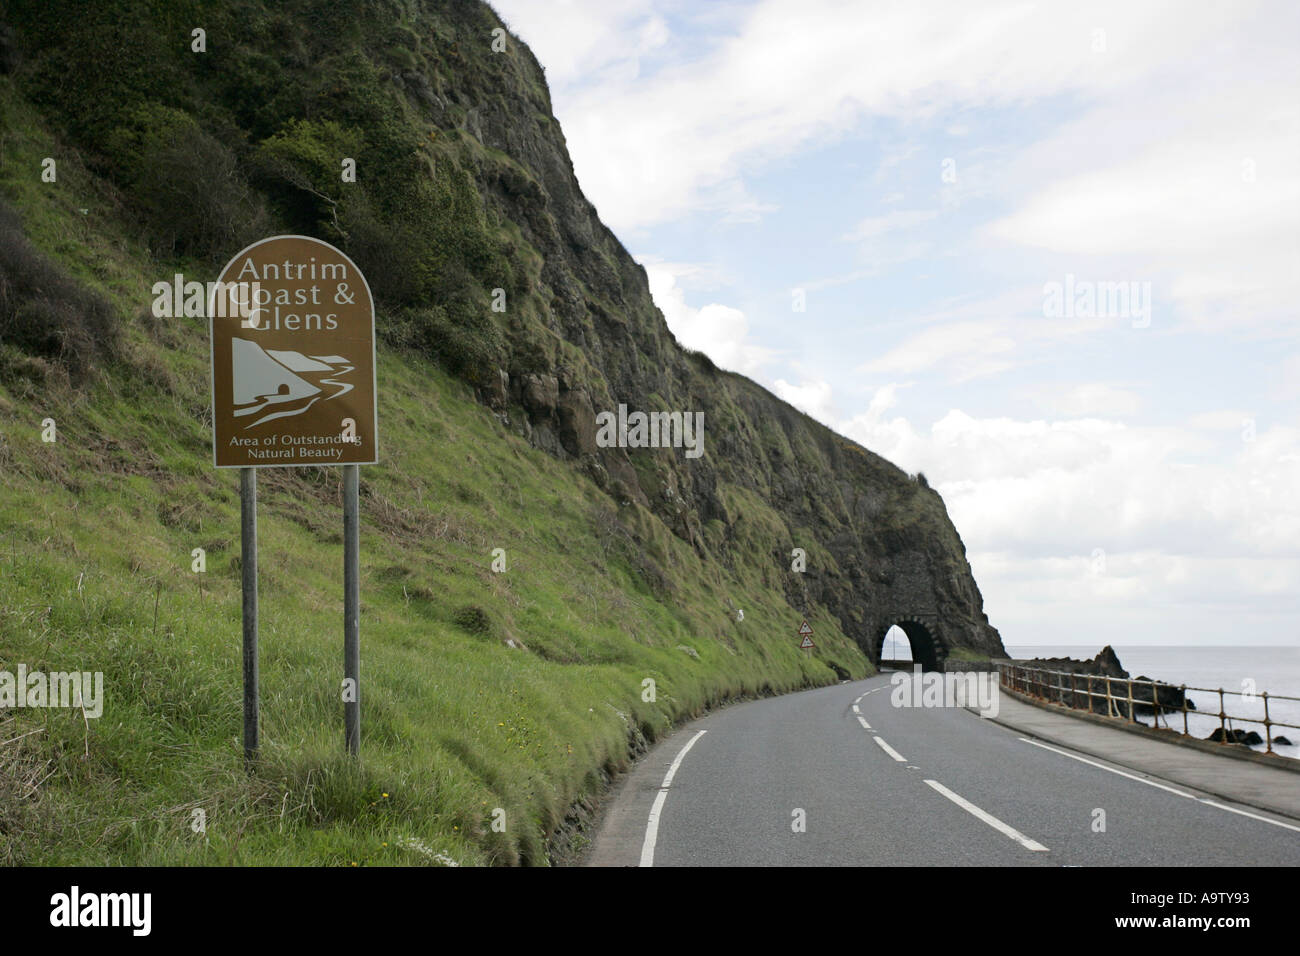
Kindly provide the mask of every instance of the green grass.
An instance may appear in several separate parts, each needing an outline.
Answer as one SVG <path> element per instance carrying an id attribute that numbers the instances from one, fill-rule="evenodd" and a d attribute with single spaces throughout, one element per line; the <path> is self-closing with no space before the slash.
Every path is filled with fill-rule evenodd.
<path id="1" fill-rule="evenodd" d="M 212 279 L 209 266 L 156 261 L 115 214 L 114 190 L 87 172 L 0 78 L 0 194 L 20 210 L 30 239 L 78 280 L 106 294 L 123 318 L 123 353 L 78 389 L 47 363 L 0 356 L 0 669 L 103 671 L 106 701 L 98 720 L 70 710 L 17 710 L 0 715 L 0 864 L 540 864 L 548 861 L 548 841 L 576 803 L 596 796 L 638 745 L 721 700 L 831 682 L 831 661 L 858 678 L 872 666 L 829 616 L 813 613 L 818 649 L 808 656 L 797 650 L 798 613 L 783 598 L 785 567 L 771 564 L 769 537 L 783 525 L 761 498 L 735 487 L 722 489 L 730 507 L 743 509 L 750 537 L 733 548 L 733 567 L 706 561 L 644 508 L 616 505 L 576 469 L 535 450 L 475 402 L 469 387 L 423 359 L 380 348 L 380 464 L 362 469 L 362 615 L 363 759 L 342 756 L 340 473 L 334 469 L 270 469 L 259 472 L 263 754 L 254 773 L 244 771 L 240 738 L 239 510 L 236 473 L 211 468 L 206 327 L 200 319 L 150 320 L 148 288 L 177 269 Z M 39 182 L 40 158 L 64 155 L 57 186 Z M 45 417 L 57 420 L 58 442 L 40 441 Z M 192 549 L 206 549 L 206 573 L 191 571 Z M 494 548 L 505 548 L 508 571 L 490 571 Z M 206 833 L 193 832 L 194 810 L 206 813 Z M 656 700 L 641 699 L 644 679 L 656 682 Z M 505 832 L 491 827 L 496 808 L 505 810 Z"/>
<path id="2" fill-rule="evenodd" d="M 135 409 L 111 396 L 47 410 L 60 425 L 57 445 L 40 444 L 37 421 L 4 416 L 10 486 L 0 509 L 4 603 L 0 618 L 0 669 L 104 671 L 105 715 L 87 725 L 75 711 L 20 711 L 3 738 L 42 728 L 21 745 L 55 771 L 31 803 L 29 823 L 0 842 L 8 863 L 412 862 L 392 847 L 403 834 L 463 862 L 541 862 L 546 840 L 574 801 L 599 791 L 604 773 L 626 766 L 630 738 L 654 735 L 721 698 L 826 682 L 834 676 L 823 661 L 795 650 L 792 613 L 776 592 L 723 577 L 666 534 L 673 596 L 657 597 L 599 536 L 596 514 L 613 508 L 591 485 L 505 431 L 441 372 L 390 357 L 381 362 L 383 464 L 363 470 L 363 616 L 364 758 L 358 768 L 341 758 L 341 566 L 337 472 L 261 471 L 260 550 L 264 763 L 250 780 L 240 770 L 238 506 L 234 473 L 208 469 L 203 428 L 151 403 Z M 869 666 L 829 620 L 816 620 L 819 650 L 860 676 Z M 209 814 L 206 839 L 190 832 L 188 811 L 197 806 Z M 497 835 L 486 824 L 493 808 L 505 807 L 509 827 Z M 191 550 L 206 548 L 207 573 L 191 572 Z M 490 571 L 491 551 L 505 548 L 507 572 Z M 645 677 L 657 682 L 657 702 L 640 700 Z M 130 452 L 104 452 L 109 434 Z M 746 610 L 736 623 L 726 602 Z"/>

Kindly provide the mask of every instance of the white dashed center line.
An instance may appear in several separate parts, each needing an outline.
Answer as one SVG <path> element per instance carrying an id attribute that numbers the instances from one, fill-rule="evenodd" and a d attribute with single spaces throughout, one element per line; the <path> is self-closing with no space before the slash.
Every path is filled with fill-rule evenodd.
<path id="1" fill-rule="evenodd" d="M 873 738 L 879 746 L 897 762 L 906 762 L 906 758 L 893 749 L 883 738 L 876 736 Z"/>
<path id="2" fill-rule="evenodd" d="M 1048 848 L 1024 835 L 1017 830 L 971 803 L 933 779 L 926 779 L 925 783 L 957 805 L 985 823 L 1007 836 L 1015 840 L 1030 851 L 1039 852 L 1048 852 Z"/>

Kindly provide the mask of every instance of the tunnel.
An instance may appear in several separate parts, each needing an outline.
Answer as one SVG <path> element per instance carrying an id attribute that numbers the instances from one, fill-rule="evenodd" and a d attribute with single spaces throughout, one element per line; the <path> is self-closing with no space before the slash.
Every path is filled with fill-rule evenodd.
<path id="1" fill-rule="evenodd" d="M 946 655 L 945 649 L 926 626 L 917 620 L 902 618 L 888 620 L 878 631 L 873 646 L 873 662 L 880 665 L 886 636 L 892 627 L 897 626 L 904 632 L 911 647 L 913 662 L 920 665 L 924 671 L 941 670 L 941 661 Z"/>

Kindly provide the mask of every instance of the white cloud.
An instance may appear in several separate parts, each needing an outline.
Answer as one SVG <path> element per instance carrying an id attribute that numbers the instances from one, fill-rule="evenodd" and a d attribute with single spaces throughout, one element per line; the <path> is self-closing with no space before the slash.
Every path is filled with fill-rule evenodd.
<path id="1" fill-rule="evenodd" d="M 546 70 L 548 82 L 555 88 L 574 82 L 589 82 L 592 78 L 610 72 L 628 78 L 636 77 L 639 58 L 669 42 L 670 33 L 663 19 L 653 12 L 658 5 L 651 0 L 560 0 L 540 6 L 533 0 L 498 0 L 493 5 L 514 31 L 522 36 Z"/>
<path id="2" fill-rule="evenodd" d="M 1190 427 L 1212 431 L 1242 431 L 1248 421 L 1253 421 L 1252 417 L 1248 412 L 1225 409 L 1202 413 L 1192 416 L 1188 423 Z"/>
<path id="3" fill-rule="evenodd" d="M 936 210 L 895 210 L 883 216 L 869 217 L 863 219 L 848 233 L 842 238 L 846 241 L 853 242 L 880 238 L 895 231 L 905 230 L 932 220 L 939 216 Z"/>
<path id="4" fill-rule="evenodd" d="M 1135 392 L 1108 383 L 1101 382 L 1078 385 L 1067 389 L 1053 402 L 1056 414 L 1070 418 L 1094 416 L 1123 418 L 1135 415 L 1141 405 L 1139 397 Z"/>
<path id="5" fill-rule="evenodd" d="M 1063 351 L 1103 336 L 1118 344 L 1124 334 L 1153 334 L 1149 329 L 1133 330 L 1137 317 L 1069 318 L 1045 317 L 1043 286 L 1028 288 L 1011 287 L 994 295 L 942 304 L 932 311 L 890 321 L 889 328 L 915 329 L 860 366 L 855 371 L 892 376 L 931 372 L 954 384 L 968 383 L 1045 361 L 1059 361 Z M 850 275 L 820 281 L 823 286 L 850 280 Z M 1070 368 L 1068 373 L 1090 375 L 1091 370 Z M 1088 388 L 1090 383 L 1080 382 L 1079 387 Z M 1075 414 L 1062 409 L 1061 414 Z"/>
<path id="6" fill-rule="evenodd" d="M 774 391 L 779 397 L 817 420 L 830 425 L 834 416 L 834 406 L 832 400 L 832 390 L 829 383 L 821 380 L 805 382 L 797 386 L 787 382 L 783 379 L 778 379 L 773 383 Z"/>
<path id="7" fill-rule="evenodd" d="M 1282 400 L 1300 397 L 1300 352 L 1284 358 L 1270 370 L 1270 379 L 1271 383 L 1270 392 L 1272 398 Z"/>
<path id="8" fill-rule="evenodd" d="M 679 276 L 696 276 L 703 270 L 697 266 L 650 262 L 645 264 L 651 293 L 655 303 L 663 313 L 670 330 L 683 347 L 704 353 L 719 366 L 753 377 L 775 356 L 775 351 L 756 345 L 750 338 L 748 321 L 743 312 L 733 307 L 714 302 L 698 308 L 687 305 L 684 292 L 678 282 Z"/>
<path id="9" fill-rule="evenodd" d="M 861 370 L 881 374 L 909 374 L 938 367 L 950 368 L 955 380 L 962 381 L 999 372 L 1012 367 L 1011 355 L 1017 348 L 1017 340 L 1008 333 L 1010 323 L 1002 320 L 953 322 L 927 328 L 862 366 Z"/>
<path id="10" fill-rule="evenodd" d="M 1246 58 L 1234 44 L 1244 42 L 1242 21 L 1224 27 L 1229 55 L 1212 48 L 1184 81 L 1143 88 L 1139 105 L 1119 99 L 1101 104 L 1024 151 L 1003 173 L 1010 180 L 1024 184 L 1015 209 L 986 228 L 987 236 L 1056 253 L 1083 271 L 1090 263 L 1109 279 L 1158 279 L 1159 290 L 1182 307 L 1184 317 L 1197 323 L 1237 328 L 1247 323 L 1295 332 L 1294 303 L 1300 295 L 1300 111 L 1294 92 L 1300 85 L 1300 61 L 1292 55 L 1278 56 L 1267 39 L 1251 36 L 1251 55 Z M 1275 10 L 1296 30 L 1295 9 Z"/>
<path id="11" fill-rule="evenodd" d="M 897 405 L 898 401 L 897 391 L 902 386 L 897 383 L 889 383 L 878 388 L 875 392 L 864 415 L 866 421 L 873 422 L 880 421 L 885 412 Z"/>
<path id="12" fill-rule="evenodd" d="M 1116 609 L 1136 601 L 1175 613 L 1208 601 L 1247 615 L 1269 608 L 1300 613 L 1300 496 L 1300 428 L 1261 429 L 1253 442 L 1240 440 L 1240 418 L 1226 436 L 1205 436 L 1202 427 L 1222 423 L 1217 416 L 1202 416 L 1184 427 L 1135 427 L 1099 418 L 1036 420 L 976 418 L 954 409 L 921 432 L 904 418 L 886 419 L 873 410 L 842 423 L 841 431 L 910 471 L 923 471 L 941 494 L 966 544 L 994 621 L 1002 610 L 1023 619 L 1025 605 L 1048 603 L 1080 607 L 1098 603 Z M 1006 634 L 1012 643 L 1035 643 L 1035 634 Z"/>
<path id="13" fill-rule="evenodd" d="M 542 7 L 518 0 L 505 0 L 497 5 L 534 47 L 564 92 L 556 104 L 583 187 L 615 230 L 627 230 L 673 219 L 713 196 L 735 191 L 749 164 L 785 156 L 813 141 L 824 143 L 844 133 L 869 114 L 917 119 L 954 107 L 1013 104 L 1080 90 L 1094 95 L 1127 87 L 1178 61 L 1199 66 L 1196 54 L 1205 43 L 1222 40 L 1224 21 L 1217 8 L 1208 15 L 1191 16 L 1173 0 L 1136 4 L 1121 1 L 1038 7 L 1013 0 L 976 6 L 959 0 L 926 5 L 880 4 L 867 9 L 854 0 L 761 0 L 747 7 L 728 7 L 734 22 L 704 25 L 704 44 L 673 43 L 652 22 L 650 2 L 576 2 Z M 1107 53 L 1092 51 L 1092 32 L 1098 22 L 1107 24 Z M 662 55 L 653 72 L 643 71 L 641 59 L 654 50 Z"/>

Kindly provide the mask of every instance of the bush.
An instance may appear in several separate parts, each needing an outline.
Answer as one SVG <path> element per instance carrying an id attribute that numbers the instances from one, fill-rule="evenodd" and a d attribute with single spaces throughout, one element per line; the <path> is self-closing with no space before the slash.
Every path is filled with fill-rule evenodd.
<path id="1" fill-rule="evenodd" d="M 357 130 L 347 129 L 332 121 L 291 120 L 286 126 L 259 145 L 256 155 L 258 169 L 267 182 L 277 206 L 288 219 L 305 232 L 318 232 L 331 241 L 342 241 L 348 234 L 339 218 L 345 202 L 365 190 L 343 182 L 341 160 L 346 157 L 356 160 L 364 173 L 362 157 L 364 135 Z"/>
<path id="2" fill-rule="evenodd" d="M 425 264 L 419 258 L 419 244 L 411 235 L 411 231 L 405 224 L 398 222 L 383 223 L 375 216 L 365 195 L 361 194 L 346 203 L 339 215 L 339 223 L 346 235 L 345 249 L 365 276 L 376 299 L 389 304 L 412 304 L 420 302 L 426 289 Z"/>
<path id="3" fill-rule="evenodd" d="M 505 364 L 505 339 L 492 318 L 485 301 L 476 308 L 456 301 L 424 308 L 404 309 L 395 314 L 392 324 L 384 327 L 384 337 L 395 345 L 414 349 L 437 360 L 444 368 L 475 386 L 482 387 L 492 382 L 497 370 Z"/>
<path id="4" fill-rule="evenodd" d="M 455 611 L 453 615 L 453 622 L 459 627 L 469 633 L 480 635 L 487 635 L 492 629 L 492 622 L 486 611 L 479 606 L 463 606 Z"/>
<path id="5" fill-rule="evenodd" d="M 152 102 L 132 111 L 126 124 L 115 129 L 111 137 L 119 177 L 150 236 L 155 253 L 190 255 L 222 261 L 265 233 L 269 220 L 261 197 L 251 190 L 240 174 L 234 153 L 223 143 L 202 129 L 188 113 Z"/>
<path id="6" fill-rule="evenodd" d="M 80 285 L 32 246 L 25 236 L 19 218 L 11 208 L 0 203 L 0 341 L 30 355 L 52 360 L 64 367 L 75 382 L 83 379 L 97 363 L 117 353 L 119 332 L 111 304 L 103 296 Z"/>

